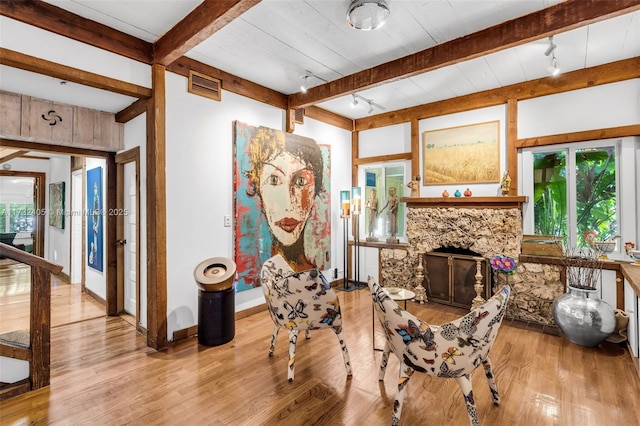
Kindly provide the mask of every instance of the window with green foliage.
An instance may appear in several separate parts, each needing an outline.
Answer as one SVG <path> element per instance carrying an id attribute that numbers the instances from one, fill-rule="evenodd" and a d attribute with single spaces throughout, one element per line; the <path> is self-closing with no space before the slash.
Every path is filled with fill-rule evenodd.
<path id="1" fill-rule="evenodd" d="M 616 165 L 616 145 L 575 144 L 566 148 L 551 151 L 531 150 L 533 167 L 532 173 L 534 214 L 534 233 L 540 235 L 564 236 L 566 244 L 579 247 L 587 246 L 583 237 L 587 231 L 595 231 L 599 240 L 606 241 L 618 234 Z"/>
<path id="2" fill-rule="evenodd" d="M 9 232 L 34 232 L 34 215 L 35 213 L 33 204 L 17 204 L 13 203 L 9 205 Z"/>

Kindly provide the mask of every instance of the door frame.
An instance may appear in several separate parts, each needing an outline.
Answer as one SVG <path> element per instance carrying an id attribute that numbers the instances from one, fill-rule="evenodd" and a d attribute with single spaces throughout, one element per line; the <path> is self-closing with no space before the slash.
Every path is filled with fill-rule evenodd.
<path id="1" fill-rule="evenodd" d="M 8 170 L 0 170 L 0 176 L 10 176 L 29 177 L 34 179 L 34 210 L 37 212 L 44 212 L 48 210 L 46 204 L 46 174 L 41 172 L 18 171 Z M 45 214 L 35 214 L 33 238 L 33 254 L 41 257 L 45 257 L 44 248 Z"/>
<path id="2" fill-rule="evenodd" d="M 124 199 L 127 192 L 124 180 L 124 167 L 126 163 L 134 162 L 136 175 L 136 206 L 135 210 L 136 236 L 136 243 L 138 246 L 136 249 L 136 288 L 135 292 L 136 296 L 136 312 L 135 317 L 136 329 L 141 330 L 140 321 L 140 214 L 140 147 L 135 147 L 126 151 L 116 154 L 115 158 L 116 170 L 116 212 L 124 212 Z M 116 214 L 116 265 L 117 285 L 117 312 L 120 313 L 124 311 L 124 276 L 125 272 L 124 268 L 125 264 L 124 259 L 125 252 L 124 245 L 117 243 L 120 240 L 124 240 L 125 220 L 125 214 Z"/>

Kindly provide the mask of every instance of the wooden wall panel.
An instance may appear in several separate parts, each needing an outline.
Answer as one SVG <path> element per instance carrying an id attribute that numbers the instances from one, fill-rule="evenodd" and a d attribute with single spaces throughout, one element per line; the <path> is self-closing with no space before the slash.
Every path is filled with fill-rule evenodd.
<path id="1" fill-rule="evenodd" d="M 72 140 L 73 134 L 73 127 L 74 107 L 69 105 L 53 103 L 52 108 L 53 113 L 49 116 L 50 120 L 55 120 L 56 125 L 49 125 L 51 132 L 51 140 L 54 142 L 59 142 L 61 143 Z M 47 110 L 44 114 L 48 114 Z M 59 116 L 61 120 L 57 120 Z M 41 120 L 46 123 L 46 120 Z M 54 121 L 50 121 L 51 124 Z"/>
<path id="2" fill-rule="evenodd" d="M 77 107 L 74 115 L 73 136 L 70 145 L 85 146 L 92 146 L 94 138 L 94 117 L 95 111 L 87 108 Z"/>
<path id="3" fill-rule="evenodd" d="M 0 92 L 0 133 L 6 135 L 15 135 L 20 134 L 21 128 L 21 111 L 22 95 L 5 92 Z"/>
<path id="4" fill-rule="evenodd" d="M 31 107 L 27 110 L 23 110 L 23 121 L 26 125 L 26 134 L 25 129 L 24 125 L 22 136 L 38 139 L 51 140 L 52 132 L 49 122 L 41 117 L 42 114 L 48 115 L 48 113 L 53 107 L 53 102 L 44 100 L 25 97 L 29 101 L 24 103 Z"/>

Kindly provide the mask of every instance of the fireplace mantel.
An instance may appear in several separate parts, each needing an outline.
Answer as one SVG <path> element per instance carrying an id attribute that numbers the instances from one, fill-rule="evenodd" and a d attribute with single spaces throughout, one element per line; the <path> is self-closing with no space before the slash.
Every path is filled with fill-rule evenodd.
<path id="1" fill-rule="evenodd" d="M 406 203 L 408 207 L 415 208 L 490 208 L 494 209 L 517 208 L 522 209 L 522 204 L 529 201 L 527 196 L 473 196 L 469 197 L 428 197 L 424 198 L 412 197 L 401 198 L 400 201 Z"/>

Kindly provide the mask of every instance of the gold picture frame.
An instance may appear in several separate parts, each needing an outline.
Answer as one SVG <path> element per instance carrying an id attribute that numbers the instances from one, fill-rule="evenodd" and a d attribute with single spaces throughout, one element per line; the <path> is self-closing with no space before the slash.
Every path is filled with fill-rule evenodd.
<path id="1" fill-rule="evenodd" d="M 461 184 L 492 183 L 500 181 L 500 120 L 492 121 L 423 132 L 423 185 Z"/>

